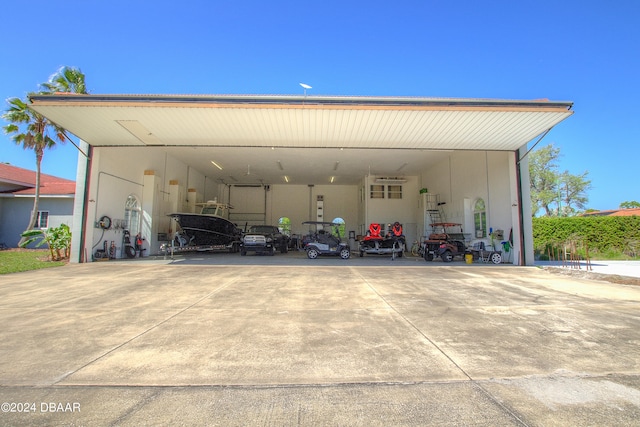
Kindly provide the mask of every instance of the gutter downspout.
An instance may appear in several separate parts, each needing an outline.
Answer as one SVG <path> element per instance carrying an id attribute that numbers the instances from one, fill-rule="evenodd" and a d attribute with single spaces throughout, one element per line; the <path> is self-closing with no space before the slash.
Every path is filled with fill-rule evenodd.
<path id="1" fill-rule="evenodd" d="M 524 219 L 522 197 L 522 178 L 520 168 L 520 160 L 516 160 L 516 168 L 517 194 L 518 211 L 519 233 L 519 248 L 520 246 L 518 265 L 522 266 L 526 264 L 525 236 L 524 225 Z M 519 151 L 516 151 L 516 159 L 518 159 Z"/>

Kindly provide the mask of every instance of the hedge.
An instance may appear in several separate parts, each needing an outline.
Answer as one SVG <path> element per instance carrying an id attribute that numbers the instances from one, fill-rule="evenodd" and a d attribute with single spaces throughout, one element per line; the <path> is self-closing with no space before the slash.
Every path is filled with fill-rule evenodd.
<path id="1" fill-rule="evenodd" d="M 572 241 L 578 242 L 581 249 L 588 245 L 590 254 L 619 253 L 634 257 L 638 256 L 640 237 L 640 216 L 615 217 L 611 216 L 588 216 L 584 217 L 549 217 L 533 218 L 533 229 L 534 247 L 537 252 L 544 254 L 548 253 L 551 248 L 559 248 Z"/>

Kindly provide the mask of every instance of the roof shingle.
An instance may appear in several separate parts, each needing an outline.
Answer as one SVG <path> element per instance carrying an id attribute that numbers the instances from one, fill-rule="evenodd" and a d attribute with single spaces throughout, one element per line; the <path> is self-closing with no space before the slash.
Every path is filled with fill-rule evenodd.
<path id="1" fill-rule="evenodd" d="M 1 192 L 6 194 L 23 195 L 35 195 L 35 171 L 30 170 L 14 166 L 8 164 L 0 163 L 0 183 L 13 188 Z M 69 195 L 75 193 L 75 181 L 73 181 L 46 174 L 41 174 L 41 178 L 40 195 Z"/>

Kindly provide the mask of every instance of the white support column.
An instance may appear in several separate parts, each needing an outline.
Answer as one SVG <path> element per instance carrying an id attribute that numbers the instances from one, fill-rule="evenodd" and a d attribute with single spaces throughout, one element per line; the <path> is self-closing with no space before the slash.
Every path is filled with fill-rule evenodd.
<path id="1" fill-rule="evenodd" d="M 519 184 L 520 192 L 520 200 L 519 213 L 521 217 L 522 229 L 521 233 L 523 242 L 522 249 L 524 257 L 524 265 L 534 265 L 534 250 L 533 241 L 531 196 L 530 193 L 530 181 L 528 157 L 524 155 L 527 153 L 527 146 L 525 145 L 518 150 L 517 155 L 516 162 L 519 173 L 520 180 Z M 521 240 L 518 235 L 514 234 L 514 243 L 516 239 Z M 518 164 L 518 159 L 522 159 Z M 515 226 L 514 231 L 515 234 Z"/>
<path id="2" fill-rule="evenodd" d="M 197 190 L 194 188 L 189 188 L 187 191 L 187 203 L 189 207 L 189 212 L 196 213 L 197 211 L 196 207 L 197 199 Z"/>
<path id="3" fill-rule="evenodd" d="M 181 194 L 182 192 L 178 180 L 169 180 L 169 188 L 168 207 L 170 213 L 178 212 L 182 212 L 181 205 Z M 171 219 L 170 228 L 170 234 L 169 238 L 172 239 L 175 234 L 177 230 L 177 225 L 175 221 Z"/>
<path id="4" fill-rule="evenodd" d="M 158 228 L 156 201 L 159 193 L 157 188 L 159 180 L 156 176 L 154 170 L 144 170 L 141 221 L 142 219 L 141 230 L 142 236 L 147 241 L 142 245 L 146 250 L 142 252 L 141 256 L 148 256 L 150 252 L 157 253 L 159 248 L 156 248 Z"/>

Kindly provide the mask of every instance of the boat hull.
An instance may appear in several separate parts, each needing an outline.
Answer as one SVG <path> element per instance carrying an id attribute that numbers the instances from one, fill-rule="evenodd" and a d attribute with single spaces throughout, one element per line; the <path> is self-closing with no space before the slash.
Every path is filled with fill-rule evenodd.
<path id="1" fill-rule="evenodd" d="M 242 232 L 233 223 L 224 218 L 212 215 L 187 213 L 175 213 L 168 215 L 176 221 L 182 230 L 183 243 L 192 246 L 208 246 L 229 247 L 240 243 Z"/>

